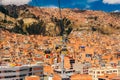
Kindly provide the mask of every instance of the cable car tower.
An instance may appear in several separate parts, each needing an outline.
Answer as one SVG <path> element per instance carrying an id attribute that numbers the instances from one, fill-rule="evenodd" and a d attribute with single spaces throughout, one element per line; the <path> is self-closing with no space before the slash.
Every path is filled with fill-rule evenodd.
<path id="1" fill-rule="evenodd" d="M 60 0 L 58 0 L 59 8 L 60 20 L 60 24 L 61 30 L 64 30 L 60 32 L 62 32 L 61 36 L 62 34 L 62 43 L 60 53 L 61 58 L 61 62 L 60 66 L 61 64 L 61 69 L 55 69 L 54 71 L 59 73 L 60 71 L 60 75 L 62 78 L 62 80 L 69 80 L 69 77 L 73 74 L 73 70 L 72 69 L 68 70 L 67 71 L 64 67 L 64 58 L 67 53 L 68 55 L 67 44 L 68 36 L 64 29 L 63 23 L 62 19 L 63 21 L 62 16 L 60 2 Z M 68 71 L 69 73 L 67 73 Z M 70 72 L 71 72 L 72 73 L 70 73 Z"/>

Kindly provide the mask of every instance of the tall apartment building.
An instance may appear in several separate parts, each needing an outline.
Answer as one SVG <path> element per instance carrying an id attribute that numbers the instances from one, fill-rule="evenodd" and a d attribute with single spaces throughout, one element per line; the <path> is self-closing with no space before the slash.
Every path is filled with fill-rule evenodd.
<path id="1" fill-rule="evenodd" d="M 43 80 L 43 64 L 42 63 L 38 63 L 40 64 L 28 65 L 16 66 L 12 67 L 8 66 L 0 66 L 0 80 L 25 80 L 25 77 L 28 76 L 34 75 L 39 76 L 40 76 L 41 79 L 39 80 Z"/>

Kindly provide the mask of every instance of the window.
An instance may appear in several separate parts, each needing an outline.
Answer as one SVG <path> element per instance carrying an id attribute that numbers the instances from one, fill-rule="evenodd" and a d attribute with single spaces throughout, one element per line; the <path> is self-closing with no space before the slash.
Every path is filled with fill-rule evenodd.
<path id="1" fill-rule="evenodd" d="M 5 78 L 12 78 L 17 76 L 14 75 L 12 76 L 5 76 Z"/>
<path id="2" fill-rule="evenodd" d="M 103 71 L 100 73 L 104 74 L 106 72 Z"/>
<path id="3" fill-rule="evenodd" d="M 36 71 L 37 70 L 41 70 L 41 68 L 34 68 L 32 69 Z"/>
<path id="4" fill-rule="evenodd" d="M 39 72 L 37 72 L 33 74 L 37 75 L 40 75 L 42 73 Z"/>
<path id="5" fill-rule="evenodd" d="M 113 70 L 113 72 L 117 72 L 117 70 Z"/>
<path id="6" fill-rule="evenodd" d="M 97 80 L 106 80 L 104 79 L 98 78 L 100 79 Z"/>
<path id="7" fill-rule="evenodd" d="M 18 77 L 25 77 L 26 75 L 27 74 L 23 74 Z"/>
<path id="8" fill-rule="evenodd" d="M 61 80 L 71 80 L 68 78 L 64 78 Z"/>
<path id="9" fill-rule="evenodd" d="M 92 55 L 90 54 L 86 54 L 86 57 L 92 57 Z"/>
<path id="10" fill-rule="evenodd" d="M 109 71 L 106 71 L 106 73 L 109 73 Z"/>
<path id="11" fill-rule="evenodd" d="M 29 73 L 29 76 L 33 75 L 31 74 L 33 73 Z"/>
<path id="12" fill-rule="evenodd" d="M 97 74 L 100 74 L 100 71 L 97 71 Z"/>
<path id="13" fill-rule="evenodd" d="M 20 69 L 22 70 L 18 70 L 21 71 L 25 71 L 29 69 Z"/>
<path id="14" fill-rule="evenodd" d="M 32 68 L 30 68 L 29 71 L 32 71 Z"/>
<path id="15" fill-rule="evenodd" d="M 112 71 L 109 72 L 112 73 Z"/>
<path id="16" fill-rule="evenodd" d="M 1 79 L 5 77 L 0 76 L 0 80 Z"/>
<path id="17" fill-rule="evenodd" d="M 89 71 L 89 73 L 92 73 L 92 71 Z"/>
<path id="18" fill-rule="evenodd" d="M 3 72 L 7 73 L 11 72 L 15 72 L 17 71 L 8 70 Z"/>
<path id="19" fill-rule="evenodd" d="M 43 74 L 43 72 L 40 73 Z"/>

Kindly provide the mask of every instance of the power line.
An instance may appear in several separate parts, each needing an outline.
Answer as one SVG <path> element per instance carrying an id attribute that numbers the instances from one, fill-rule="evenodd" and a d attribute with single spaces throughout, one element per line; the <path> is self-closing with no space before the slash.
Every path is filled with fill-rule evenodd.
<path id="1" fill-rule="evenodd" d="M 39 5 L 39 6 L 40 7 L 38 7 L 40 11 L 38 11 L 42 13 L 42 9 L 40 8 L 41 4 L 41 2 L 40 2 L 40 6 L 39 4 L 39 1 L 37 0 L 33 0 L 35 1 L 35 5 L 38 5 Z"/>
<path id="2" fill-rule="evenodd" d="M 60 0 L 58 0 L 59 11 L 60 19 L 60 23 L 61 31 L 60 35 L 63 35 L 64 29 L 64 27 L 62 17 L 61 4 Z"/>
<path id="3" fill-rule="evenodd" d="M 62 15 L 61 8 L 61 4 L 60 0 L 58 0 L 59 10 L 60 17 L 62 20 Z"/>

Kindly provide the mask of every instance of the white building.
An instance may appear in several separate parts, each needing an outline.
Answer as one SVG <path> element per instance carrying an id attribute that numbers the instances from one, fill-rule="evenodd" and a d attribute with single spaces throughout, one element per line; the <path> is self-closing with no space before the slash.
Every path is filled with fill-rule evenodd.
<path id="1" fill-rule="evenodd" d="M 91 65 L 88 63 L 83 63 L 85 64 L 80 63 L 77 63 L 73 64 L 73 69 L 77 72 L 81 74 L 88 74 L 88 70 Z"/>
<path id="2" fill-rule="evenodd" d="M 0 66 L 0 80 L 25 80 L 25 76 L 29 76 L 34 75 L 40 76 L 41 80 L 43 80 L 43 67 L 42 63 L 40 64 L 41 63 L 37 64 L 31 65 L 15 66 L 13 67 L 7 66 Z"/>
<path id="3" fill-rule="evenodd" d="M 92 75 L 92 80 L 98 80 L 98 76 L 101 76 L 105 74 L 109 74 L 116 73 L 118 76 L 118 67 L 100 67 L 98 68 L 89 68 L 89 75 Z"/>

